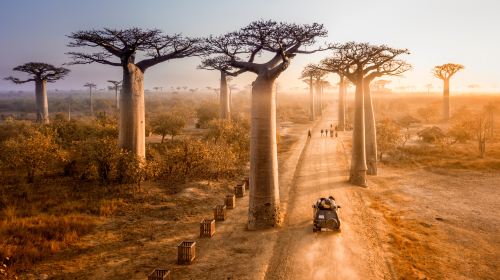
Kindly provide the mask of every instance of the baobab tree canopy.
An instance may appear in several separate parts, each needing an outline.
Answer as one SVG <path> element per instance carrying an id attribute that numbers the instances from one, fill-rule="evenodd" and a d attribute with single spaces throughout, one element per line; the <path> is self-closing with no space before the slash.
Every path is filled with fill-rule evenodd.
<path id="1" fill-rule="evenodd" d="M 67 53 L 72 56 L 73 60 L 72 64 L 87 64 L 95 62 L 115 66 L 123 66 L 133 62 L 143 72 L 148 68 L 157 64 L 171 59 L 187 57 L 198 54 L 200 50 L 199 39 L 182 37 L 180 34 L 170 35 L 165 35 L 158 29 L 145 30 L 138 28 L 131 28 L 122 30 L 105 28 L 101 30 L 80 31 L 75 32 L 68 36 L 72 41 L 67 45 L 70 47 L 95 47 L 100 48 L 104 51 L 94 53 L 72 52 Z M 146 58 L 136 63 L 135 60 L 137 52 L 144 52 Z M 110 60 L 113 56 L 118 57 L 121 61 L 114 61 Z"/>
<path id="2" fill-rule="evenodd" d="M 369 75 L 375 76 L 390 75 L 398 75 L 411 69 L 411 65 L 402 60 L 395 59 L 401 55 L 409 54 L 408 49 L 400 49 L 394 48 L 384 45 L 372 45 L 368 43 L 363 43 L 350 42 L 343 44 L 338 44 L 333 47 L 334 51 L 332 56 L 321 61 L 321 68 L 325 70 L 337 73 L 346 77 L 354 83 L 361 77 L 365 78 Z"/>
<path id="3" fill-rule="evenodd" d="M 53 66 L 53 65 L 45 63 L 34 62 L 30 62 L 13 68 L 13 72 L 14 71 L 24 72 L 29 74 L 30 78 L 23 80 L 11 76 L 4 79 L 14 82 L 14 83 L 19 84 L 35 81 L 45 81 L 51 83 L 63 78 L 71 71 L 66 68 Z"/>
<path id="4" fill-rule="evenodd" d="M 226 56 L 229 60 L 229 64 L 234 67 L 258 74 L 265 69 L 269 77 L 276 77 L 288 67 L 291 58 L 300 53 L 312 53 L 325 49 L 319 48 L 307 51 L 301 48 L 315 44 L 317 37 L 325 37 L 327 33 L 322 24 L 315 23 L 302 25 L 264 20 L 259 20 L 251 23 L 247 26 L 238 31 L 229 33 L 225 35 L 217 37 L 211 37 L 207 39 L 208 46 L 210 52 Z M 261 54 L 263 52 L 269 52 L 276 55 L 266 63 L 258 63 L 254 62 L 256 55 Z"/>
<path id="5" fill-rule="evenodd" d="M 445 80 L 449 79 L 460 70 L 464 69 L 464 66 L 460 64 L 449 63 L 438 66 L 434 66 L 433 73 L 435 77 L 440 79 Z"/>

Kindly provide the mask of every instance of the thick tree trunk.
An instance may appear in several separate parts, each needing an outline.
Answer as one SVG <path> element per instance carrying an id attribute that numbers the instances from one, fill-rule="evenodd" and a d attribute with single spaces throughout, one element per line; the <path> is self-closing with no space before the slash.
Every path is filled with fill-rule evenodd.
<path id="1" fill-rule="evenodd" d="M 315 110 L 316 103 L 315 98 L 313 87 L 313 79 L 314 78 L 310 77 L 309 81 L 309 85 L 310 109 L 310 115 L 309 117 L 311 121 L 314 121 L 316 117 Z"/>
<path id="2" fill-rule="evenodd" d="M 352 154 L 350 176 L 350 182 L 355 185 L 366 186 L 366 173 L 367 167 L 366 162 L 365 139 L 365 126 L 364 107 L 363 84 L 363 80 L 364 79 L 360 78 L 356 85 L 355 102 L 354 125 L 353 135 L 352 140 Z"/>
<path id="3" fill-rule="evenodd" d="M 315 86 L 316 96 L 318 97 L 317 100 L 317 107 L 316 112 L 317 110 L 317 114 L 321 119 L 322 115 L 322 96 L 320 80 L 318 79 L 316 82 Z"/>
<path id="4" fill-rule="evenodd" d="M 220 101 L 220 118 L 223 119 L 229 120 L 231 118 L 230 107 L 230 101 L 228 93 L 227 76 L 225 72 L 221 71 L 220 70 L 221 75 L 220 82 L 220 95 L 219 93 Z"/>
<path id="5" fill-rule="evenodd" d="M 444 79 L 443 101 L 443 119 L 444 121 L 448 121 L 450 116 L 450 112 L 449 95 L 449 79 Z"/>
<path id="6" fill-rule="evenodd" d="M 251 122 L 250 157 L 250 189 L 249 212 L 248 228 L 252 230 L 272 227 L 278 225 L 280 221 L 279 202 L 278 168 L 277 151 L 276 126 L 276 98 L 274 90 L 273 92 L 274 79 L 268 79 L 264 74 L 260 74 L 253 84 L 252 93 Z"/>
<path id="7" fill-rule="evenodd" d="M 38 80 L 36 81 L 35 82 L 35 86 L 36 104 L 37 110 L 36 121 L 40 123 L 49 124 L 48 103 L 46 89 L 46 81 L 44 80 Z"/>
<path id="8" fill-rule="evenodd" d="M 94 117 L 92 116 L 94 116 L 93 107 L 93 102 L 92 87 L 89 87 L 90 104 L 90 116 Z"/>
<path id="9" fill-rule="evenodd" d="M 339 87 L 338 108 L 338 123 L 337 128 L 340 132 L 345 130 L 345 78 L 341 76 L 340 79 Z"/>
<path id="10" fill-rule="evenodd" d="M 373 107 L 371 96 L 370 85 L 370 81 L 365 80 L 363 88 L 364 94 L 365 123 L 365 132 L 366 150 L 367 172 L 368 175 L 377 175 L 377 152 L 376 129 L 376 125 Z"/>
<path id="11" fill-rule="evenodd" d="M 118 88 L 115 88 L 115 95 L 116 109 L 119 110 L 119 101 Z"/>
<path id="12" fill-rule="evenodd" d="M 142 158 L 145 158 L 145 115 L 144 92 L 144 75 L 142 71 L 133 64 L 129 64 L 124 70 L 123 75 L 123 86 L 120 100 L 120 104 L 119 143 L 120 147 L 133 153 Z"/>

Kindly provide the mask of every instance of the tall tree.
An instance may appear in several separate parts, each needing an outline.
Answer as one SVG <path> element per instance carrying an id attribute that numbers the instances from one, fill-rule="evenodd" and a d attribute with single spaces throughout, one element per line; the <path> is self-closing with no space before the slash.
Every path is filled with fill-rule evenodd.
<path id="1" fill-rule="evenodd" d="M 115 103 L 116 109 L 119 109 L 119 97 L 118 92 L 121 86 L 122 82 L 122 81 L 109 80 L 107 81 L 113 85 L 112 88 L 115 92 Z"/>
<path id="2" fill-rule="evenodd" d="M 301 79 L 304 79 L 304 83 L 305 81 L 309 86 L 309 119 L 313 122 L 316 118 L 316 97 L 314 93 L 314 73 L 316 69 L 313 68 L 311 64 L 305 67 L 302 72 Z"/>
<path id="3" fill-rule="evenodd" d="M 61 67 L 57 67 L 46 63 L 30 62 L 13 68 L 13 71 L 16 71 L 28 73 L 29 78 L 24 80 L 10 76 L 5 78 L 5 80 L 9 80 L 17 84 L 21 84 L 31 82 L 35 82 L 35 88 L 36 106 L 37 110 L 36 117 L 37 122 L 45 123 L 49 123 L 48 102 L 46 88 L 46 83 L 53 83 L 58 80 L 63 79 L 71 70 Z"/>
<path id="4" fill-rule="evenodd" d="M 210 37 L 207 41 L 213 54 L 223 55 L 229 60 L 229 64 L 236 69 L 242 70 L 254 73 L 258 76 L 252 85 L 251 116 L 250 164 L 250 196 L 248 229 L 254 229 L 271 227 L 280 223 L 279 198 L 278 171 L 276 135 L 276 97 L 274 89 L 275 81 L 281 73 L 287 69 L 293 57 L 302 53 L 311 53 L 322 50 L 324 48 L 310 48 L 306 51 L 304 47 L 313 45 L 318 37 L 325 37 L 328 33 L 321 24 L 302 25 L 260 20 L 252 23 L 238 31 L 215 37 Z M 259 63 L 255 61 L 256 55 L 266 53 L 260 57 L 271 57 L 266 61 Z"/>
<path id="5" fill-rule="evenodd" d="M 204 59 L 199 67 L 201 69 L 210 70 L 214 70 L 219 71 L 220 75 L 219 101 L 220 105 L 220 110 L 219 114 L 221 119 L 231 119 L 231 98 L 228 92 L 228 76 L 234 77 L 246 71 L 242 70 L 238 71 L 234 71 L 234 68 L 228 63 L 230 62 L 227 57 L 223 56 L 218 56 L 216 57 L 211 57 Z"/>
<path id="6" fill-rule="evenodd" d="M 89 89 L 90 107 L 90 116 L 94 116 L 93 105 L 93 100 L 92 89 L 96 89 L 97 87 L 97 85 L 93 83 L 89 82 L 85 84 L 84 83 L 84 87 L 87 87 Z"/>
<path id="7" fill-rule="evenodd" d="M 433 73 L 436 78 L 443 80 L 444 84 L 443 93 L 443 120 L 448 121 L 450 116 L 449 93 L 449 82 L 452 76 L 456 74 L 460 70 L 464 69 L 464 66 L 460 64 L 449 63 L 438 66 L 433 67 Z"/>
<path id="8" fill-rule="evenodd" d="M 366 185 L 366 177 L 368 168 L 367 161 L 367 149 L 369 152 L 369 162 L 370 170 L 369 174 L 376 174 L 376 160 L 377 156 L 376 145 L 376 132 L 374 115 L 369 88 L 370 82 L 376 77 L 391 74 L 395 74 L 403 69 L 407 70 L 408 64 L 403 61 L 396 61 L 396 57 L 400 55 L 410 53 L 405 49 L 396 49 L 383 45 L 372 45 L 365 43 L 348 42 L 344 44 L 336 45 L 333 56 L 323 60 L 320 66 L 325 70 L 334 72 L 347 78 L 356 85 L 355 102 L 355 108 L 352 155 L 350 177 L 351 183 L 362 186 Z"/>
<path id="9" fill-rule="evenodd" d="M 132 152 L 141 158 L 145 158 L 145 119 L 144 96 L 144 74 L 146 70 L 153 66 L 166 61 L 200 54 L 200 39 L 185 38 L 178 34 L 172 35 L 165 35 L 158 29 L 148 30 L 137 28 L 124 29 L 122 30 L 105 28 L 100 30 L 77 31 L 68 36 L 71 40 L 68 47 L 99 48 L 99 52 L 92 53 L 78 52 L 69 52 L 73 60 L 72 64 L 80 64 L 99 63 L 123 68 L 123 82 L 120 100 L 119 143 L 120 147 Z M 135 61 L 140 51 L 146 57 L 140 61 Z M 111 60 L 114 56 L 115 61 Z"/>

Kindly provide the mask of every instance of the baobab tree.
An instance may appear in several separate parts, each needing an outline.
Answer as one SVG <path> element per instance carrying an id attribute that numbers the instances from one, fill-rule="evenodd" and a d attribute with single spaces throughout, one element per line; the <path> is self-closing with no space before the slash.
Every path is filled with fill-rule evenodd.
<path id="1" fill-rule="evenodd" d="M 309 64 L 304 67 L 301 77 L 309 86 L 310 94 L 310 120 L 314 120 L 316 118 L 316 114 L 322 117 L 322 98 L 323 82 L 323 77 L 329 73 L 319 68 L 317 65 Z"/>
<path id="2" fill-rule="evenodd" d="M 351 183 L 362 186 L 366 185 L 366 175 L 377 175 L 377 170 L 376 166 L 377 160 L 376 133 L 375 121 L 370 91 L 370 84 L 373 79 L 386 75 L 398 75 L 410 69 L 410 65 L 404 61 L 395 59 L 398 56 L 409 53 L 407 49 L 397 49 L 382 45 L 371 45 L 367 43 L 362 43 L 350 42 L 334 46 L 334 53 L 332 57 L 324 59 L 321 63 L 321 67 L 326 70 L 334 72 L 347 78 L 356 85 L 355 102 L 355 108 L 352 155 L 350 177 Z"/>
<path id="3" fill-rule="evenodd" d="M 115 103 L 116 109 L 119 109 L 119 97 L 118 92 L 122 83 L 122 81 L 108 80 L 107 82 L 111 83 L 113 85 L 112 88 L 115 92 Z"/>
<path id="4" fill-rule="evenodd" d="M 142 158 L 145 158 L 145 119 L 144 96 L 144 74 L 146 70 L 153 66 L 166 61 L 200 54 L 200 39 L 185 38 L 178 34 L 172 35 L 165 35 L 158 29 L 147 30 L 136 28 L 124 29 L 122 30 L 105 28 L 100 30 L 91 30 L 74 32 L 68 36 L 71 40 L 68 47 L 99 48 L 99 52 L 92 53 L 80 52 L 69 52 L 73 60 L 72 64 L 80 64 L 99 63 L 123 68 L 122 89 L 120 99 L 119 146 Z M 140 51 L 145 58 L 137 62 L 135 61 Z"/>
<path id="5" fill-rule="evenodd" d="M 198 68 L 208 70 L 214 70 L 219 71 L 220 75 L 219 99 L 220 109 L 220 118 L 229 120 L 231 117 L 231 100 L 230 96 L 228 92 L 228 76 L 234 77 L 246 71 L 244 70 L 235 71 L 233 67 L 228 63 L 230 62 L 227 57 L 223 56 L 218 56 L 216 57 L 210 57 L 203 60 L 201 64 Z"/>
<path id="6" fill-rule="evenodd" d="M 323 48 L 310 48 L 306 51 L 303 47 L 312 46 L 317 38 L 326 36 L 327 32 L 321 24 L 302 25 L 260 20 L 252 23 L 238 31 L 229 33 L 221 36 L 208 38 L 207 42 L 212 54 L 224 56 L 235 69 L 251 72 L 258 75 L 252 85 L 250 159 L 250 195 L 248 229 L 254 229 L 272 227 L 280 223 L 278 171 L 276 131 L 276 97 L 274 89 L 275 82 L 279 75 L 287 69 L 293 57 L 299 54 L 311 53 L 323 50 Z M 254 60 L 258 54 L 264 54 L 260 57 L 271 57 L 266 61 L 259 63 Z"/>
<path id="7" fill-rule="evenodd" d="M 35 88 L 36 106 L 37 110 L 36 115 L 36 121 L 42 123 L 49 123 L 48 102 L 46 88 L 46 83 L 53 83 L 58 80 L 63 79 L 71 70 L 61 67 L 57 67 L 47 63 L 31 62 L 13 68 L 13 71 L 16 71 L 28 73 L 29 78 L 24 80 L 10 76 L 5 78 L 5 80 L 9 80 L 16 84 L 21 84 L 31 82 L 35 82 Z"/>
<path id="8" fill-rule="evenodd" d="M 90 107 L 90 116 L 94 116 L 93 107 L 93 100 L 92 89 L 96 89 L 97 87 L 97 85 L 93 83 L 89 82 L 83 85 L 83 86 L 88 88 L 89 89 Z"/>
<path id="9" fill-rule="evenodd" d="M 460 64 L 449 63 L 438 66 L 434 66 L 433 73 L 436 78 L 443 80 L 444 84 L 443 93 L 443 120 L 448 121 L 450 116 L 449 107 L 450 109 L 449 100 L 449 82 L 452 76 L 456 74 L 460 70 L 464 69 L 464 66 Z"/>
<path id="10" fill-rule="evenodd" d="M 304 82 L 308 84 L 309 88 L 309 103 L 310 101 L 309 108 L 310 106 L 309 115 L 309 119 L 313 122 L 316 118 L 316 107 L 315 105 L 316 103 L 313 85 L 314 85 L 314 73 L 317 69 L 314 69 L 312 64 L 310 64 L 305 67 L 302 72 L 301 78 Z"/>

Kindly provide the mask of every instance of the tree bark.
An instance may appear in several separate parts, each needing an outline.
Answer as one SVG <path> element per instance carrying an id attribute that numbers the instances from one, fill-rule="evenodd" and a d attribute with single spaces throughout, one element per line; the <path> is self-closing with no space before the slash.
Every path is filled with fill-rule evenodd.
<path id="1" fill-rule="evenodd" d="M 90 103 L 90 116 L 94 117 L 92 116 L 94 116 L 93 107 L 93 100 L 92 91 L 92 87 L 89 87 Z"/>
<path id="2" fill-rule="evenodd" d="M 316 117 L 315 114 L 315 108 L 316 104 L 314 92 L 313 87 L 313 80 L 312 75 L 309 79 L 309 86 L 310 93 L 309 91 L 310 103 L 310 120 L 313 121 L 314 121 Z"/>
<path id="3" fill-rule="evenodd" d="M 230 101 L 228 93 L 227 76 L 225 72 L 224 71 L 220 71 L 221 75 L 220 82 L 220 92 L 219 96 L 220 100 L 220 118 L 223 119 L 230 120 L 231 116 L 230 107 Z"/>
<path id="4" fill-rule="evenodd" d="M 373 107 L 371 96 L 370 85 L 370 81 L 366 80 L 365 79 L 363 88 L 364 96 L 365 123 L 366 158 L 367 164 L 367 175 L 377 175 L 377 152 L 376 129 L 376 125 Z"/>
<path id="5" fill-rule="evenodd" d="M 122 92 L 120 100 L 120 105 L 119 142 L 119 146 L 124 149 L 133 153 L 141 158 L 145 158 L 145 121 L 144 86 L 144 74 L 136 65 L 129 63 L 123 72 L 123 83 Z"/>
<path id="6" fill-rule="evenodd" d="M 250 155 L 250 191 L 248 228 L 251 230 L 274 227 L 280 223 L 279 202 L 278 166 L 277 153 L 276 124 L 276 97 L 273 88 L 275 78 L 269 78 L 264 74 L 260 74 L 253 84 L 252 91 L 251 124 Z"/>
<path id="7" fill-rule="evenodd" d="M 315 86 L 316 95 L 318 96 L 317 101 L 317 114 L 321 119 L 322 115 L 322 99 L 321 84 L 321 80 L 319 79 L 317 79 Z"/>
<path id="8" fill-rule="evenodd" d="M 449 94 L 449 79 L 444 79 L 443 101 L 443 120 L 447 122 L 449 120 L 450 114 Z"/>
<path id="9" fill-rule="evenodd" d="M 118 89 L 119 88 L 115 87 L 115 95 L 116 109 L 119 110 L 119 100 Z"/>
<path id="10" fill-rule="evenodd" d="M 367 168 L 366 161 L 365 138 L 365 125 L 364 108 L 363 83 L 363 79 L 364 78 L 360 77 L 356 84 L 355 102 L 354 125 L 352 141 L 352 152 L 350 176 L 350 183 L 361 186 L 366 186 L 366 174 Z"/>
<path id="11" fill-rule="evenodd" d="M 36 121 L 40 123 L 49 124 L 48 103 L 46 89 L 46 81 L 44 80 L 36 80 L 35 82 L 35 86 L 36 104 L 37 110 Z"/>
<path id="12" fill-rule="evenodd" d="M 345 130 L 345 78 L 342 76 L 340 76 L 339 90 L 338 105 L 338 121 L 337 128 L 340 132 Z"/>

